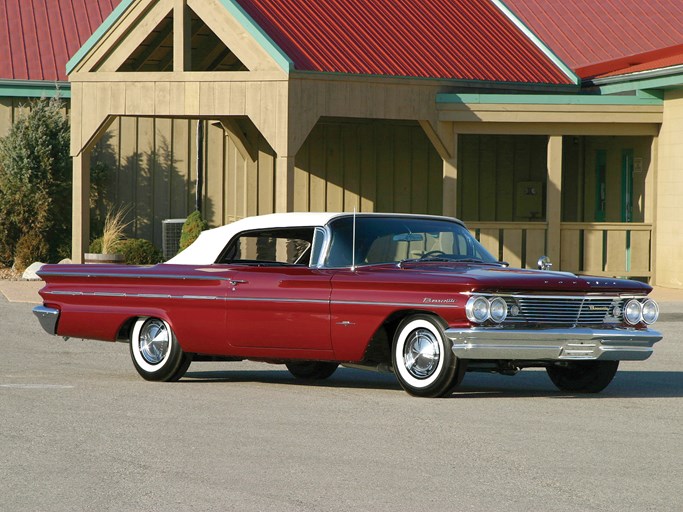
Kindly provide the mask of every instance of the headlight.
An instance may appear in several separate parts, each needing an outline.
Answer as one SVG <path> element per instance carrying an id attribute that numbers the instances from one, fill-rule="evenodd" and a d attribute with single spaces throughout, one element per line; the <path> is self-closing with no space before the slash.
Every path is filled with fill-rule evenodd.
<path id="1" fill-rule="evenodd" d="M 659 311 L 658 305 L 653 299 L 648 299 L 642 303 L 642 319 L 647 325 L 654 323 L 658 319 Z"/>
<path id="2" fill-rule="evenodd" d="M 466 313 L 467 317 L 471 322 L 482 323 L 489 319 L 490 313 L 490 303 L 485 297 L 470 297 L 466 304 Z"/>
<path id="3" fill-rule="evenodd" d="M 623 311 L 624 319 L 628 324 L 635 325 L 639 323 L 643 320 L 642 311 L 642 307 L 641 303 L 634 299 L 627 301 Z"/>
<path id="4" fill-rule="evenodd" d="M 497 323 L 500 323 L 504 321 L 507 315 L 507 304 L 504 299 L 498 297 L 491 300 L 490 305 L 490 316 L 493 321 Z"/>

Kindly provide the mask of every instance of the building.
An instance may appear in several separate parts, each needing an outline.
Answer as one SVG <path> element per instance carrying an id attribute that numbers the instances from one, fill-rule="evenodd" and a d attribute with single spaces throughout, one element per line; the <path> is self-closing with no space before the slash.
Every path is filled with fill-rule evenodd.
<path id="1" fill-rule="evenodd" d="M 352 0 L 340 11 L 334 3 L 293 0 L 122 0 L 66 65 L 71 87 L 72 151 L 74 158 L 74 257 L 78 261 L 90 237 L 88 200 L 90 163 L 104 159 L 112 169 L 110 200 L 131 205 L 134 234 L 160 242 L 162 219 L 185 216 L 193 208 L 198 153 L 205 153 L 203 214 L 215 226 L 247 215 L 292 210 L 400 211 L 450 214 L 462 218 L 493 253 L 515 265 L 534 267 L 538 255 L 548 253 L 559 268 L 581 273 L 642 278 L 663 286 L 683 287 L 683 272 L 671 263 L 683 252 L 683 236 L 676 231 L 683 146 L 678 133 L 682 129 L 683 9 L 680 1 L 660 1 L 657 9 L 644 18 L 633 0 L 614 0 L 597 4 L 584 1 L 480 0 L 382 4 Z M 205 130 L 197 152 L 197 125 Z"/>

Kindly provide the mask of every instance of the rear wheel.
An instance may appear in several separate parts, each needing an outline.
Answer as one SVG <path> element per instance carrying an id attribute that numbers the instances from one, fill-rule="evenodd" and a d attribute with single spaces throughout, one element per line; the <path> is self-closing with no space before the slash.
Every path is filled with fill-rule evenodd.
<path id="1" fill-rule="evenodd" d="M 618 369 L 619 361 L 579 361 L 575 362 L 571 362 L 564 366 L 553 365 L 546 368 L 548 375 L 557 388 L 563 391 L 579 393 L 598 393 L 607 387 L 614 377 Z"/>
<path id="2" fill-rule="evenodd" d="M 137 320 L 132 331 L 130 347 L 131 357 L 137 371 L 144 379 L 152 381 L 176 381 L 184 375 L 192 360 L 192 355 L 183 352 L 171 328 L 167 322 L 158 318 L 142 317 Z"/>
<path id="3" fill-rule="evenodd" d="M 297 361 L 286 363 L 286 367 L 293 376 L 299 379 L 308 380 L 323 380 L 331 376 L 336 370 L 339 364 L 337 363 L 312 361 Z"/>
<path id="4" fill-rule="evenodd" d="M 464 365 L 460 368 L 460 363 L 453 353 L 445 335 L 442 326 L 432 317 L 428 315 L 413 315 L 403 320 L 399 325 L 394 337 L 392 348 L 392 361 L 395 373 L 402 387 L 411 395 L 422 397 L 439 397 L 447 394 L 460 383 L 464 374 Z"/>

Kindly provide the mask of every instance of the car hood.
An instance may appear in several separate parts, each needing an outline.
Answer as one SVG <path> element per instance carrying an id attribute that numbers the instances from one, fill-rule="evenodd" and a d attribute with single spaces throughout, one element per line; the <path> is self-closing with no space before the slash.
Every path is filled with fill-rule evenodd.
<path id="1" fill-rule="evenodd" d="M 569 272 L 549 271 L 503 267 L 498 265 L 471 263 L 412 262 L 403 265 L 399 271 L 412 276 L 421 276 L 421 279 L 433 279 L 441 283 L 446 282 L 457 283 L 472 290 L 501 291 L 505 290 L 514 291 L 530 290 L 537 291 L 553 291 L 589 293 L 594 292 L 616 292 L 649 293 L 651 287 L 644 283 L 625 279 L 585 276 L 578 276 Z M 391 268 L 396 271 L 397 266 L 383 267 L 387 271 Z"/>

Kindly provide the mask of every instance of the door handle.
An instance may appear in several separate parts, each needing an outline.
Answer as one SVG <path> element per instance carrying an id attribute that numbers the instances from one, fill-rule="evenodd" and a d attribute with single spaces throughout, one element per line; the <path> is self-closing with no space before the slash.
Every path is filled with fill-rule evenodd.
<path id="1" fill-rule="evenodd" d="M 245 284 L 249 282 L 245 280 L 230 279 L 230 284 L 233 286 L 235 286 L 239 284 Z"/>

